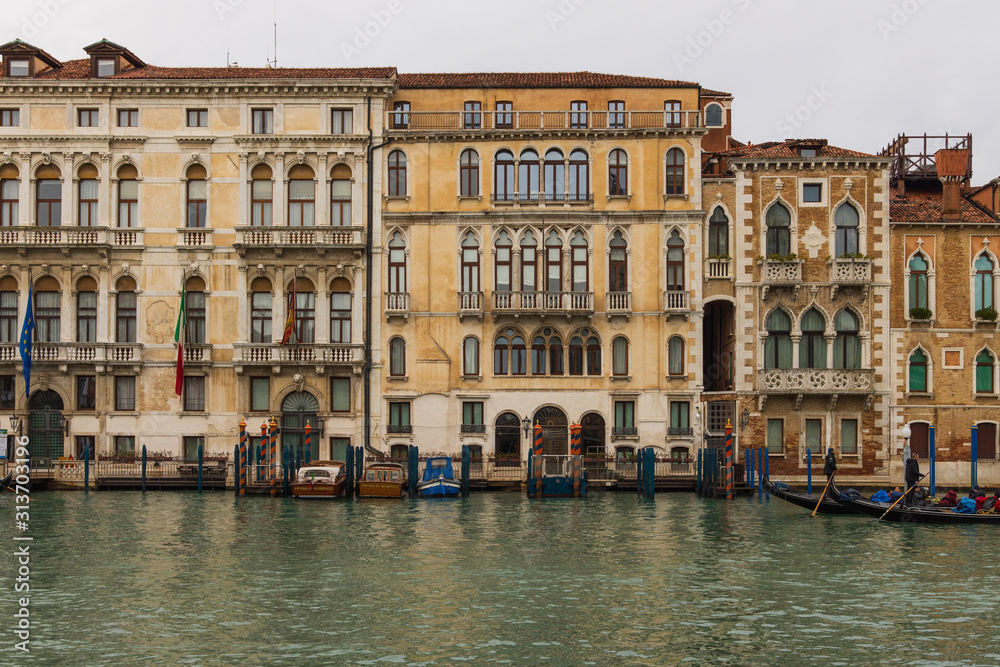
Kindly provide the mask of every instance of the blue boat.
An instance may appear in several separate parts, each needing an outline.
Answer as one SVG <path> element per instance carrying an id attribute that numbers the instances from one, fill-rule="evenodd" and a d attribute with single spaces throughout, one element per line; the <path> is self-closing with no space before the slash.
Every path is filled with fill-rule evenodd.
<path id="1" fill-rule="evenodd" d="M 432 457 L 427 460 L 422 479 L 417 484 L 417 492 L 420 497 L 436 497 L 459 496 L 461 491 L 461 484 L 459 480 L 455 479 L 451 457 Z"/>

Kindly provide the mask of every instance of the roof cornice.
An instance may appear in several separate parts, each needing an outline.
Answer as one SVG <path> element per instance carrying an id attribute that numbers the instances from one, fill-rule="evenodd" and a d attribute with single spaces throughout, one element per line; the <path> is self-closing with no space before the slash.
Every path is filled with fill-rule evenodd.
<path id="1" fill-rule="evenodd" d="M 389 79 L 311 79 L 233 80 L 105 79 L 41 80 L 37 79 L 23 80 L 5 78 L 0 80 L 0 94 L 5 95 L 130 95 L 153 96 L 188 95 L 248 95 L 328 96 L 333 95 L 364 95 L 391 96 L 396 90 L 396 81 Z"/>

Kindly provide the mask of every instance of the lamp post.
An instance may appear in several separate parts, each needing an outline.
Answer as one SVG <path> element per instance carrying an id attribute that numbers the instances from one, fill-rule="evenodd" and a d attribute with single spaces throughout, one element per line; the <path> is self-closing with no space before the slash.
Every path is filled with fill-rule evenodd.
<path id="1" fill-rule="evenodd" d="M 525 415 L 522 421 L 522 425 L 526 438 L 530 438 L 532 425 L 531 420 L 529 416 Z"/>
<path id="2" fill-rule="evenodd" d="M 20 437 L 21 433 L 22 424 L 23 420 L 15 415 L 11 415 L 9 419 L 12 432 Z"/>
<path id="3" fill-rule="evenodd" d="M 909 439 L 912 433 L 910 428 L 908 424 L 901 429 L 900 434 L 904 439 L 903 459 L 905 465 L 905 461 L 909 459 L 911 454 L 910 450 Z"/>

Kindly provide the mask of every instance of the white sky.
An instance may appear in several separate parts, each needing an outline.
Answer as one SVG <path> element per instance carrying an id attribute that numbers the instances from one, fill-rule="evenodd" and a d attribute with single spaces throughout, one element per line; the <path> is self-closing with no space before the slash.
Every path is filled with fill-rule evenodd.
<path id="1" fill-rule="evenodd" d="M 292 67 L 395 66 L 402 72 L 516 71 L 590 71 L 688 80 L 734 94 L 734 136 L 757 143 L 771 139 L 821 137 L 838 146 L 876 153 L 899 133 L 974 133 L 974 185 L 1000 175 L 999 126 L 989 109 L 998 107 L 996 28 L 1000 5 L 994 0 L 707 0 L 696 1 L 613 0 L 277 0 L 278 65 Z M 270 0 L 5 0 L 0 41 L 19 37 L 63 60 L 85 57 L 81 48 L 104 37 L 127 47 L 149 63 L 166 66 L 225 66 L 227 55 L 244 66 L 263 66 L 272 52 L 274 3 Z M 357 38 L 367 28 L 375 37 Z"/>

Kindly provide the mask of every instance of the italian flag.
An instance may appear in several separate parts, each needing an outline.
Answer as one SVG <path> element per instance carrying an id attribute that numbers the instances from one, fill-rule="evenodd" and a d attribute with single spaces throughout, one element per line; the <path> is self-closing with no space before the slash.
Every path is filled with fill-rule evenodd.
<path id="1" fill-rule="evenodd" d="M 187 320 L 186 319 L 186 286 L 182 283 L 182 292 L 179 313 L 175 331 L 175 341 L 177 345 L 177 357 L 175 387 L 175 392 L 178 396 L 182 395 L 184 378 L 183 359 L 183 354 L 184 338 Z"/>

